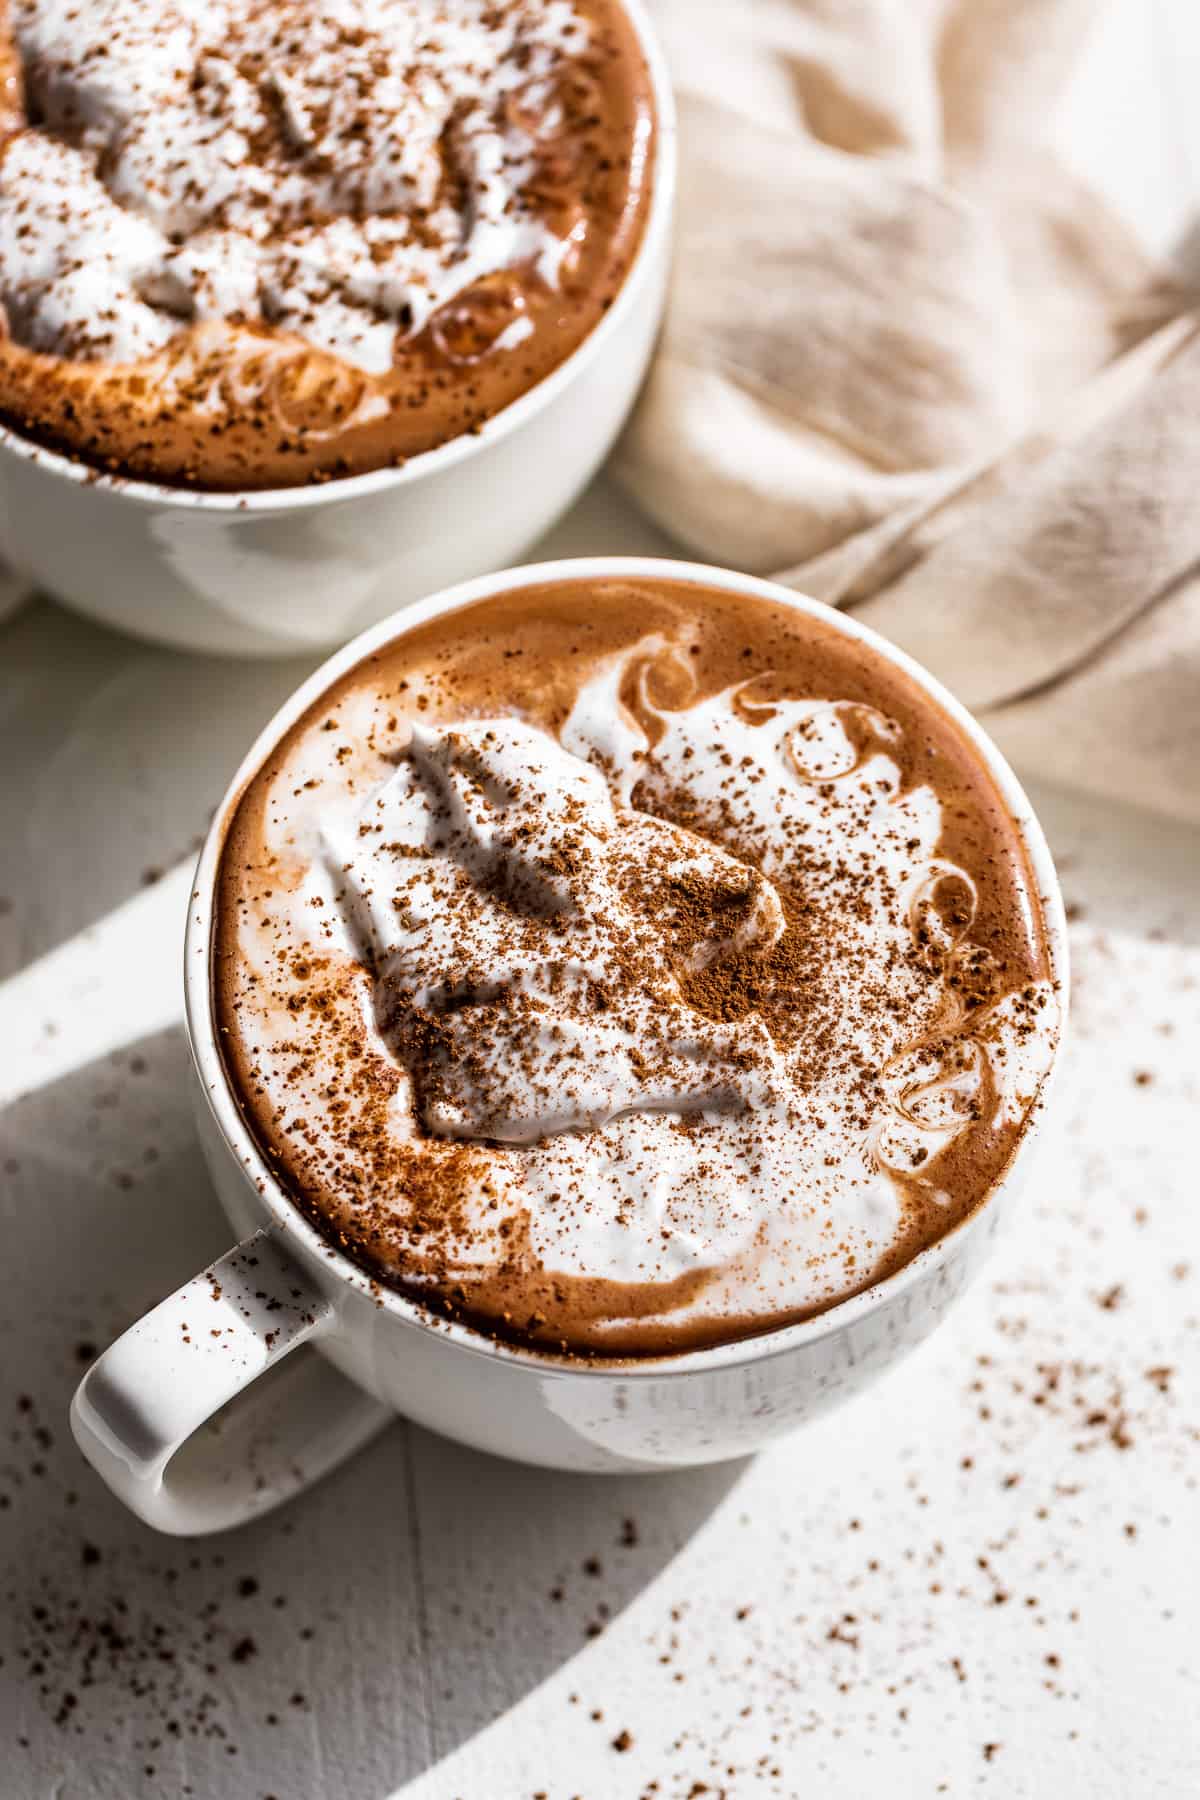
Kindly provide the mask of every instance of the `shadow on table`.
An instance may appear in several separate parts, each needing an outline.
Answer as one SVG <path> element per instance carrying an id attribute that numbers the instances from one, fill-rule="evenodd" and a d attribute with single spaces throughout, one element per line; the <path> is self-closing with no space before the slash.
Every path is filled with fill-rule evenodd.
<path id="1" fill-rule="evenodd" d="M 22 1764 L 19 1790 L 114 1800 L 164 1793 L 212 1797 L 336 1793 L 340 1800 L 377 1800 L 441 1759 L 587 1647 L 666 1565 L 729 1494 L 744 1465 L 632 1478 L 571 1476 L 504 1463 L 402 1423 L 292 1506 L 222 1539 L 160 1539 L 120 1508 L 78 1456 L 65 1422 L 71 1390 L 98 1347 L 228 1245 L 229 1232 L 212 1197 L 187 1113 L 184 1036 L 173 1028 L 92 1064 L 13 1104 L 0 1118 L 7 1293 L 0 1320 L 4 1452 L 0 1467 L 0 1538 L 5 1576 L 0 1621 L 0 1718 Z"/>
<path id="2" fill-rule="evenodd" d="M 1200 882 L 1200 833 L 1181 822 L 1091 795 L 1070 791 L 1027 778 L 1028 791 L 1044 828 L 1059 871 L 1069 919 L 1090 931 L 1127 933 L 1150 942 L 1183 946 L 1200 944 L 1200 911 L 1190 900 Z M 1141 872 L 1137 884 L 1130 882 L 1130 869 Z"/>
<path id="3" fill-rule="evenodd" d="M 172 651 L 112 633 L 40 598 L 0 626 L 0 752 L 6 777 L 0 789 L 0 841 L 6 846 L 0 890 L 10 911 L 4 929 L 20 933 L 21 956 L 0 956 L 8 974 L 100 919 L 175 862 L 195 855 L 214 806 L 258 730 L 319 659 L 315 655 L 251 662 Z"/>

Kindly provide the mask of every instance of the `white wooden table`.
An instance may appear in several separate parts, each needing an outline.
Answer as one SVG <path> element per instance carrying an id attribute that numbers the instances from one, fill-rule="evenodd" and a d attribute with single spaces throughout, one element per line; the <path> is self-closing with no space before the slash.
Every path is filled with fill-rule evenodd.
<path id="1" fill-rule="evenodd" d="M 1200 1257 L 1196 1237 L 1200 1046 L 1200 837 L 1035 788 L 1075 913 L 1078 1002 L 1067 1078 L 1035 1193 L 990 1275 L 925 1351 L 852 1407 L 755 1460 L 695 1473 L 624 1479 L 558 1476 L 492 1461 L 399 1422 L 359 1459 L 291 1508 L 227 1539 L 189 1546 L 156 1539 L 112 1502 L 79 1460 L 64 1425 L 68 1398 L 89 1352 L 227 1244 L 185 1111 L 178 968 L 187 854 L 247 740 L 304 671 L 304 664 L 233 665 L 141 647 L 38 603 L 0 630 L 0 1246 L 0 1796 L 132 1800 L 144 1795 L 350 1800 L 548 1800 L 943 1793 L 1115 1800 L 1200 1793 L 1200 1409 Z M 1070 144 L 1162 245 L 1182 235 L 1200 181 L 1200 129 L 1192 115 L 1200 31 L 1194 0 L 1124 0 L 1069 108 Z M 552 537 L 554 550 L 661 549 L 663 541 L 601 485 Z"/>

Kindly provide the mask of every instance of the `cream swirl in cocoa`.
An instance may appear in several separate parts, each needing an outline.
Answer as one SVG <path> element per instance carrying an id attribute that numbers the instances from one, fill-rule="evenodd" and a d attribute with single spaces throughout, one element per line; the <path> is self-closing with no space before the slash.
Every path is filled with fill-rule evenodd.
<path id="1" fill-rule="evenodd" d="M 412 1081 L 415 1115 L 426 1132 L 453 1138 L 535 1145 L 639 1111 L 686 1118 L 707 1110 L 742 1113 L 769 1106 L 787 1077 L 761 1022 L 716 1023 L 686 1003 L 685 983 L 734 954 L 765 955 L 785 931 L 780 899 L 769 882 L 733 858 L 670 824 L 617 803 L 601 770 L 523 722 L 494 719 L 431 732 L 417 724 L 399 768 L 362 810 L 323 823 L 321 863 L 313 870 L 375 974 L 375 1024 Z M 698 918 L 687 902 L 704 895 Z"/>
<path id="2" fill-rule="evenodd" d="M 129 472 L 247 486 L 373 465 L 467 429 L 559 360 L 596 320 L 635 244 L 649 157 L 649 114 L 640 59 L 614 0 L 232 0 L 10 0 L 10 48 L 21 105 L 10 117 L 0 160 L 0 297 L 9 337 L 0 366 L 0 404 L 88 455 L 111 451 Z M 257 416 L 258 449 L 225 418 L 233 390 Z M 69 421 L 54 376 L 78 406 L 86 387 L 93 416 Z"/>
<path id="3" fill-rule="evenodd" d="M 1002 1172 L 1035 1104 L 1057 1037 L 1057 1007 L 1019 838 L 965 739 L 893 669 L 814 621 L 755 600 L 739 602 L 663 582 L 643 592 L 548 590 L 542 631 L 513 595 L 447 618 L 355 673 L 288 738 L 244 796 L 228 840 L 217 951 L 222 1018 L 233 1076 L 264 1144 L 331 1235 L 384 1277 L 484 1327 L 571 1352 L 650 1353 L 739 1335 L 821 1310 L 893 1269 L 964 1216 Z"/>

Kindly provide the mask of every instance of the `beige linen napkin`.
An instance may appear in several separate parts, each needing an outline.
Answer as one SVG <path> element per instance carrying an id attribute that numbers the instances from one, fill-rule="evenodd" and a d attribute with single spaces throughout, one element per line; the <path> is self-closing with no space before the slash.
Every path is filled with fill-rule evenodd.
<path id="1" fill-rule="evenodd" d="M 654 0 L 680 98 L 682 167 L 677 262 L 663 344 L 615 465 L 628 490 L 669 530 L 710 560 L 772 573 L 878 627 L 945 679 L 1025 770 L 1200 820 L 1200 336 L 1182 289 L 1165 278 L 1047 145 L 1052 110 L 1098 11 L 1095 0 Z"/>

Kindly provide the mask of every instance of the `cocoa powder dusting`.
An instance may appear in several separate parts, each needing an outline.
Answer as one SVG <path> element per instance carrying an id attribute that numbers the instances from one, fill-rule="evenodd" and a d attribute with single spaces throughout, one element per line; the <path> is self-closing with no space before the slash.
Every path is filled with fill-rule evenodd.
<path id="1" fill-rule="evenodd" d="M 773 1058 L 785 1057 L 798 1097 L 836 1072 L 851 1124 L 866 1134 L 884 1093 L 879 1055 L 844 1049 L 844 1018 L 878 1019 L 889 1042 L 941 986 L 961 1019 L 983 1018 L 1003 995 L 1015 1044 L 1045 1036 L 1046 953 L 1019 835 L 972 749 L 906 678 L 842 636 L 786 609 L 681 584 L 616 582 L 518 591 L 416 629 L 342 679 L 295 728 L 248 788 L 229 827 L 215 954 L 226 1057 L 264 1152 L 331 1239 L 353 1259 L 435 1312 L 558 1355 L 658 1354 L 769 1329 L 804 1314 L 756 1310 L 753 1294 L 718 1322 L 687 1318 L 711 1277 L 706 1267 L 624 1281 L 542 1267 L 529 1214 L 512 1204 L 510 1174 L 522 1152 L 483 1137 L 459 1143 L 427 1125 L 486 1090 L 514 1105 L 517 1088 L 552 1107 L 589 1077 L 578 1046 L 551 1021 L 560 1006 L 604 1029 L 627 1018 L 633 995 L 658 1023 L 622 1049 L 631 1089 L 653 1092 L 670 1074 L 655 1036 L 679 1011 L 731 1035 L 724 1055 L 731 1091 L 753 1077 L 768 1097 L 780 1091 Z M 293 746 L 311 743 L 347 793 L 366 796 L 404 753 L 411 718 L 429 730 L 505 716 L 556 734 L 603 659 L 645 643 L 623 675 L 623 703 L 649 744 L 617 822 L 630 846 L 600 838 L 570 798 L 548 828 L 536 786 L 508 793 L 501 844 L 528 869 L 529 891 L 461 869 L 443 911 L 448 976 L 436 1001 L 418 1000 L 377 967 L 365 941 L 351 967 L 335 953 L 332 920 L 319 902 L 295 939 L 273 901 L 303 877 L 288 846 L 270 851 L 269 793 Z M 869 865 L 816 854 L 802 831 L 779 820 L 766 884 L 762 847 L 741 824 L 756 768 L 706 750 L 720 779 L 703 790 L 666 773 L 657 760 L 664 718 L 729 690 L 749 725 L 801 697 L 835 708 L 854 757 L 894 757 L 903 791 L 928 786 L 942 801 L 941 860 L 971 873 L 938 878 L 913 902 Z M 898 1235 L 881 1261 L 833 1245 L 828 1304 L 888 1274 L 971 1210 L 1011 1159 L 1028 1119 L 1003 1116 L 989 1061 L 960 1042 L 958 1026 L 921 1037 L 919 1055 L 977 1087 L 970 1125 L 932 1160 L 924 1147 L 890 1171 L 902 1204 Z M 589 891 L 600 859 L 635 931 L 592 918 L 586 995 L 553 972 L 575 926 L 571 896 Z M 487 991 L 492 971 L 474 949 L 480 919 L 501 933 L 505 960 L 546 970 L 541 989 Z M 402 932 L 423 891 L 413 849 L 383 837 L 396 885 L 387 903 Z M 238 1016 L 270 1002 L 295 1021 L 261 1063 L 246 1053 Z M 880 907 L 909 945 L 876 977 L 861 938 Z M 820 759 L 830 753 L 814 730 L 793 751 L 829 813 L 844 803 Z M 465 740 L 448 765 L 469 809 L 494 805 Z M 676 1119 L 702 1174 L 708 1097 Z M 546 1200 L 567 1218 L 590 1207 L 586 1189 L 569 1184 Z M 410 1083 L 416 1130 L 396 1133 L 405 1080 Z M 249 933 L 267 950 L 257 974 L 247 975 Z M 453 828 L 434 819 L 434 841 L 455 857 Z M 379 830 L 366 815 L 355 840 L 369 849 Z M 372 1012 L 388 1050 L 364 1028 Z"/>

